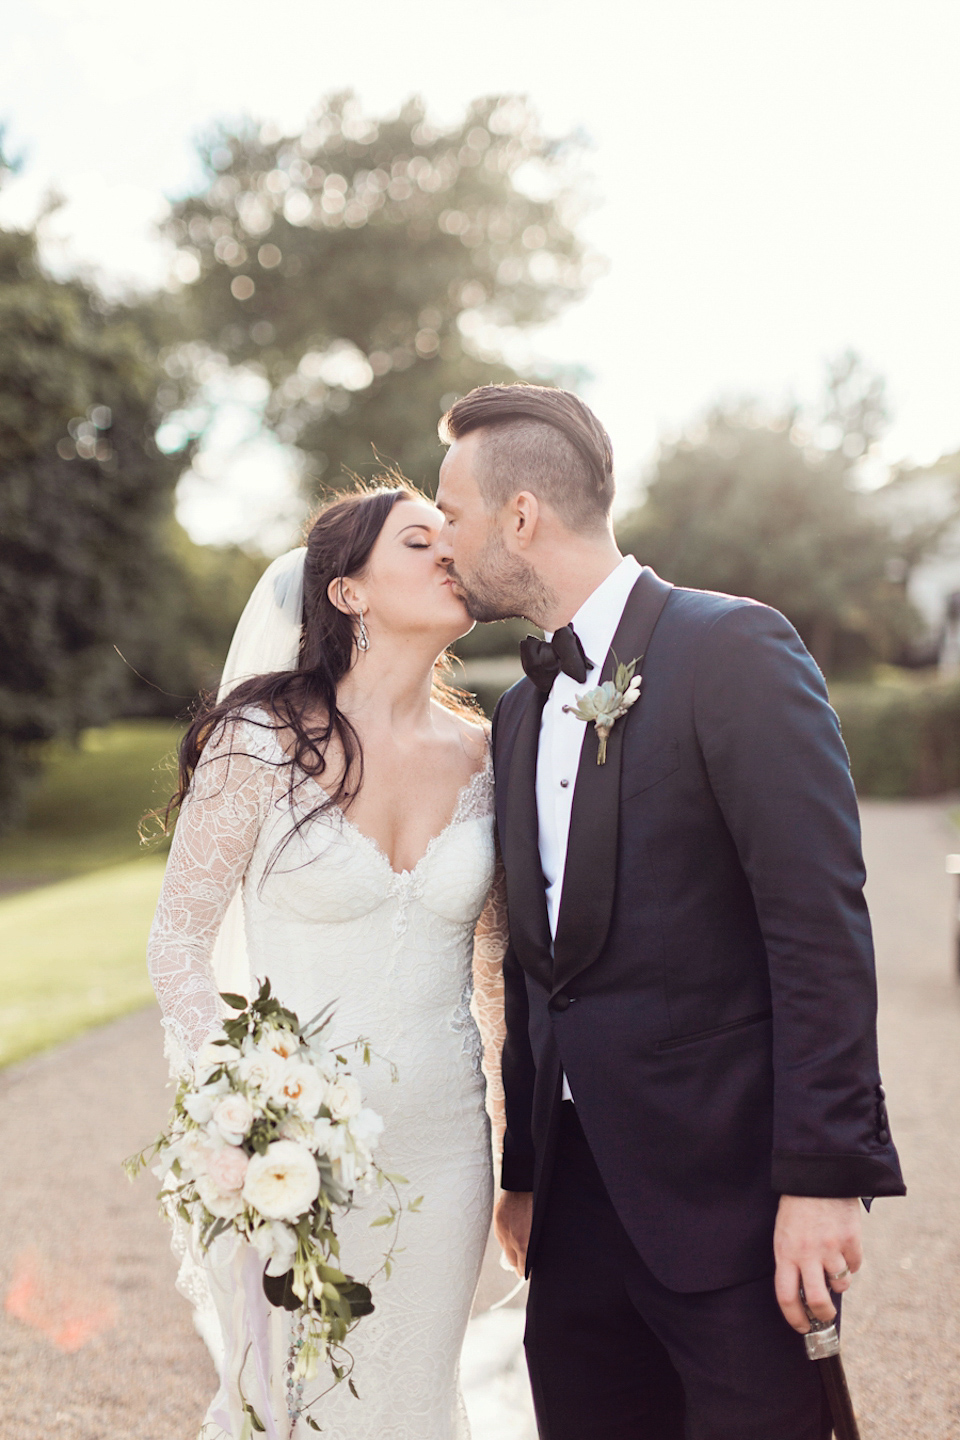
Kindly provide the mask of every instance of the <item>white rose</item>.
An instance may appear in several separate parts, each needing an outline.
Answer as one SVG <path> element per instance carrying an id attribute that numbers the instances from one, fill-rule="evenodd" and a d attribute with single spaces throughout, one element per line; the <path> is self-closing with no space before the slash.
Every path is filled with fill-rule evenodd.
<path id="1" fill-rule="evenodd" d="M 231 1093 L 221 1099 L 212 1113 L 212 1119 L 223 1138 L 231 1145 L 240 1145 L 244 1137 L 248 1132 L 254 1120 L 254 1111 L 245 1097 L 237 1093 Z"/>
<path id="2" fill-rule="evenodd" d="M 251 1157 L 243 1187 L 243 1198 L 266 1219 L 294 1221 L 307 1210 L 316 1198 L 320 1187 L 320 1176 L 315 1160 L 306 1147 L 291 1141 L 280 1140 L 269 1145 L 265 1154 Z"/>
<path id="3" fill-rule="evenodd" d="M 237 1068 L 242 1083 L 272 1095 L 282 1081 L 282 1077 L 286 1062 L 273 1051 L 255 1049 L 241 1059 Z"/>
<path id="4" fill-rule="evenodd" d="M 370 1108 L 362 1108 L 359 1113 L 350 1123 L 349 1127 L 355 1139 L 370 1152 L 375 1149 L 384 1130 L 384 1122 L 381 1116 Z"/>
<path id="5" fill-rule="evenodd" d="M 360 1085 L 354 1077 L 349 1075 L 341 1075 L 327 1087 L 325 1102 L 335 1120 L 349 1120 L 360 1112 L 362 1101 L 362 1094 Z"/>
<path id="6" fill-rule="evenodd" d="M 198 1177 L 196 1184 L 201 1199 L 209 1212 L 217 1218 L 234 1219 L 243 1211 L 243 1197 L 239 1191 L 223 1191 L 210 1174 L 203 1174 Z"/>
<path id="7" fill-rule="evenodd" d="M 318 1073 L 311 1065 L 295 1060 L 288 1060 L 285 1064 L 279 1085 L 272 1090 L 273 1098 L 290 1107 L 306 1119 L 314 1119 L 325 1098 L 325 1085 Z"/>

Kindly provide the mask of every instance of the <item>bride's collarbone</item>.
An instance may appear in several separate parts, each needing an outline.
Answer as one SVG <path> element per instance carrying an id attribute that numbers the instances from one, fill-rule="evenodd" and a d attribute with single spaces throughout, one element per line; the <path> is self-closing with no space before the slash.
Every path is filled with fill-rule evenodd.
<path id="1" fill-rule="evenodd" d="M 462 795 L 485 764 L 485 755 L 445 744 L 419 746 L 409 751 L 371 742 L 364 746 L 363 780 L 356 794 L 342 809 L 351 823 L 377 845 L 397 872 L 414 870 L 431 843 L 451 825 Z"/>

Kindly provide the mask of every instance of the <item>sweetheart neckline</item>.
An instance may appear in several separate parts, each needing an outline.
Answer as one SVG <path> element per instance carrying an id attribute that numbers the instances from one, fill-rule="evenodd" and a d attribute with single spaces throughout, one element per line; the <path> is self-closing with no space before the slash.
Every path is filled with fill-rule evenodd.
<path id="1" fill-rule="evenodd" d="M 488 751 L 484 764 L 476 770 L 458 790 L 450 819 L 428 842 L 422 854 L 412 868 L 396 869 L 381 844 L 352 821 L 339 805 L 332 801 L 323 786 L 307 772 L 301 771 L 304 779 L 315 786 L 328 800 L 330 810 L 336 813 L 342 825 L 351 831 L 370 847 L 373 852 L 384 864 L 392 877 L 398 880 L 412 880 L 437 846 L 458 824 L 465 823 L 458 817 L 464 797 L 473 789 L 477 782 L 492 772 L 492 760 Z"/>
<path id="2" fill-rule="evenodd" d="M 380 843 L 352 821 L 340 806 L 333 802 L 329 794 L 316 778 L 308 772 L 297 766 L 303 781 L 313 785 L 327 800 L 329 809 L 337 815 L 342 825 L 358 836 L 384 864 L 392 877 L 398 880 L 410 880 L 415 876 L 442 839 L 461 822 L 459 816 L 464 799 L 482 779 L 491 775 L 493 768 L 491 751 L 488 744 L 484 763 L 474 771 L 457 791 L 450 818 L 440 831 L 430 838 L 424 851 L 412 868 L 397 870 Z M 273 745 L 283 756 L 286 763 L 293 763 L 281 744 L 275 730 L 271 725 L 271 738 Z"/>

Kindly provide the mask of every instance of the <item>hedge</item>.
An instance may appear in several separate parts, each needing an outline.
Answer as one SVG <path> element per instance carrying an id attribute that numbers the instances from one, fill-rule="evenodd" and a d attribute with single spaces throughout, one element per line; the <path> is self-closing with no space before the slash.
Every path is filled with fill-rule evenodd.
<path id="1" fill-rule="evenodd" d="M 837 683 L 830 686 L 831 700 L 839 716 L 856 787 L 860 796 L 883 798 L 932 796 L 960 789 L 960 678 L 899 673 L 870 684 Z"/>

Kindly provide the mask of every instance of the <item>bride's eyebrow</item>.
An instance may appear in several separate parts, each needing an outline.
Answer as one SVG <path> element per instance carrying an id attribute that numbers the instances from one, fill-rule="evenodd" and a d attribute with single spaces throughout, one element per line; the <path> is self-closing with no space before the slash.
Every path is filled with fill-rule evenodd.
<path id="1" fill-rule="evenodd" d="M 412 529 L 418 529 L 430 533 L 431 529 L 426 523 L 417 522 L 402 528 L 397 537 L 398 538 L 409 530 Z"/>

